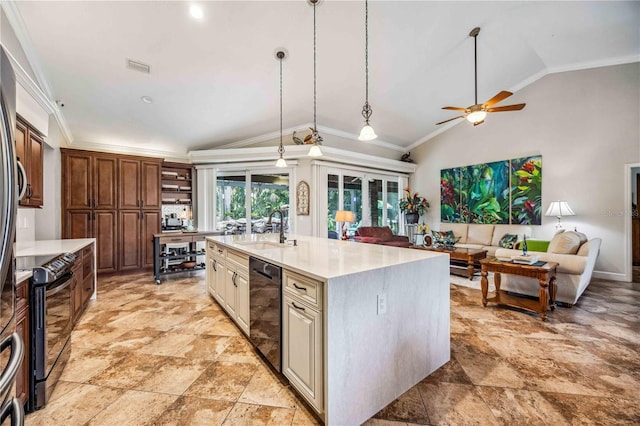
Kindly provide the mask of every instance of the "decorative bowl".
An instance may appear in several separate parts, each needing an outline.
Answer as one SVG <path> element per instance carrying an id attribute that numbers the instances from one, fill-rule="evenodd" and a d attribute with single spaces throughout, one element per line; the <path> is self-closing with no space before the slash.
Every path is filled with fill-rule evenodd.
<path id="1" fill-rule="evenodd" d="M 184 261 L 186 262 L 182 262 L 181 267 L 185 269 L 190 269 L 195 267 L 196 265 L 196 261 Z"/>

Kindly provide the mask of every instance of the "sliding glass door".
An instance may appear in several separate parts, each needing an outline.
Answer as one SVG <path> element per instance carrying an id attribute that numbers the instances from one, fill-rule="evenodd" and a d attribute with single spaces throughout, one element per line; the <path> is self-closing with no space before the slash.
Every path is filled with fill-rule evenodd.
<path id="1" fill-rule="evenodd" d="M 347 223 L 347 235 L 350 236 L 354 234 L 359 226 L 389 226 L 396 235 L 404 231 L 399 219 L 400 215 L 398 204 L 399 196 L 399 188 L 406 183 L 406 177 L 335 168 L 326 168 L 325 172 L 326 180 L 326 221 L 327 237 L 332 238 L 338 238 L 342 224 L 336 224 L 335 219 L 337 210 L 346 210 L 354 213 L 354 223 Z M 320 223 L 320 234 L 324 224 Z"/>
<path id="2" fill-rule="evenodd" d="M 243 171 L 244 172 L 218 172 L 216 180 L 216 229 L 221 230 L 228 234 L 279 232 L 279 227 L 284 226 L 285 232 L 289 232 L 290 219 L 289 215 L 290 209 L 289 173 L 273 172 L 275 173 Z M 269 215 L 276 209 L 282 210 L 284 217 L 276 213 L 272 219 L 271 223 L 268 222 Z"/>

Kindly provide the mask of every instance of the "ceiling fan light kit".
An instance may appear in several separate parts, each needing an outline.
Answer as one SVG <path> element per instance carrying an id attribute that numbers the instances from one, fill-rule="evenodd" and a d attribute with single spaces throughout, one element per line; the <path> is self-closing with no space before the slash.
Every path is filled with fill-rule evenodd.
<path id="1" fill-rule="evenodd" d="M 480 31 L 480 27 L 476 27 L 469 32 L 469 36 L 474 38 L 474 72 L 475 104 L 466 108 L 448 106 L 441 108 L 446 110 L 461 111 L 465 114 L 436 123 L 437 126 L 460 118 L 465 118 L 475 126 L 479 125 L 483 123 L 488 113 L 497 112 L 514 111 L 521 110 L 525 107 L 526 103 L 495 107 L 491 107 L 514 94 L 508 91 L 502 91 L 483 104 L 478 104 L 477 65 L 477 37 Z"/>
<path id="2" fill-rule="evenodd" d="M 358 139 L 362 141 L 370 141 L 376 139 L 377 137 L 376 133 L 370 125 L 369 121 L 372 114 L 372 110 L 368 100 L 368 88 L 369 84 L 368 73 L 368 0 L 365 0 L 365 103 L 363 107 L 362 114 L 365 120 L 365 124 L 360 133 Z"/>

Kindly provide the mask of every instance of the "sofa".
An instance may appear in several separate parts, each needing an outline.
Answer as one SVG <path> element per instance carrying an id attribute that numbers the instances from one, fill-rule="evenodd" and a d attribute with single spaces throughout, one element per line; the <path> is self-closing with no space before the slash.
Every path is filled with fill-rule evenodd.
<path id="1" fill-rule="evenodd" d="M 550 242 L 546 252 L 529 250 L 528 254 L 538 256 L 540 261 L 558 263 L 556 279 L 557 289 L 556 301 L 560 302 L 569 307 L 575 304 L 589 285 L 602 241 L 599 237 L 588 240 L 584 234 L 577 232 L 571 231 L 556 234 Z M 501 277 L 501 289 L 515 293 L 538 297 L 539 293 L 539 285 L 536 279 L 504 274 Z M 511 258 L 511 256 L 522 254 L 522 250 L 498 248 L 494 255 L 499 258 Z"/>
<path id="2" fill-rule="evenodd" d="M 502 238 L 507 234 L 517 235 L 517 241 L 522 240 L 524 236 L 531 237 L 532 231 L 531 227 L 526 225 L 502 225 L 480 224 L 446 223 L 440 223 L 440 231 L 452 231 L 457 241 L 455 247 L 479 249 L 487 250 L 487 256 L 494 256 L 497 249 L 501 248 L 499 244 Z"/>
<path id="3" fill-rule="evenodd" d="M 386 245 L 400 247 L 409 247 L 412 245 L 407 236 L 402 236 L 394 235 L 391 229 L 385 226 L 386 227 L 359 227 L 353 239 L 358 242 Z"/>

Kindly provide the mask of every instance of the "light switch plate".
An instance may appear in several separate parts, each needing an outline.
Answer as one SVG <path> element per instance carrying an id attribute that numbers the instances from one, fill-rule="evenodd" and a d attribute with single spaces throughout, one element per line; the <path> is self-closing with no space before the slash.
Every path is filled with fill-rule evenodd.
<path id="1" fill-rule="evenodd" d="M 382 293 L 377 295 L 377 314 L 380 315 L 386 314 L 387 310 L 387 297 L 386 293 Z"/>

